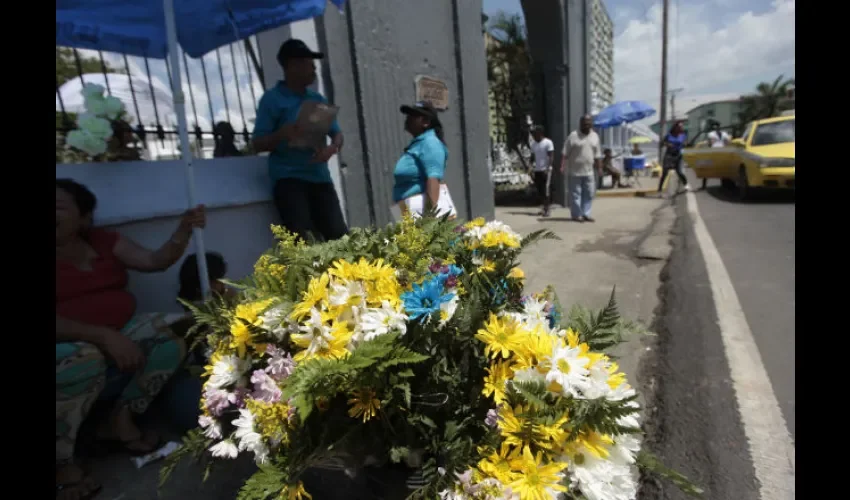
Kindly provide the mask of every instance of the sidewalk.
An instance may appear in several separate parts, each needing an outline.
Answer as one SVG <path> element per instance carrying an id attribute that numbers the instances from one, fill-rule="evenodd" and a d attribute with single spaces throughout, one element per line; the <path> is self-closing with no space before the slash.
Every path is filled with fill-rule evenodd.
<path id="1" fill-rule="evenodd" d="M 521 266 L 527 276 L 527 291 L 542 291 L 549 283 L 554 286 L 565 309 L 577 303 L 596 309 L 606 305 L 612 289 L 616 285 L 616 296 L 622 317 L 650 325 L 659 302 L 657 292 L 660 285 L 660 274 L 670 247 L 667 243 L 669 230 L 664 223 L 654 223 L 660 209 L 669 201 L 651 198 L 605 198 L 594 201 L 593 215 L 598 222 L 581 224 L 570 221 L 568 210 L 561 208 L 554 209 L 552 218 L 543 219 L 536 217 L 537 207 L 497 207 L 496 216 L 522 235 L 545 227 L 557 234 L 562 240 L 540 242 L 523 253 Z M 162 500 L 182 499 L 233 500 L 240 485 L 255 471 L 251 457 L 245 456 L 236 462 L 220 466 L 205 484 L 200 481 L 204 471 L 196 466 L 180 466 L 163 490 Z M 94 474 L 105 486 L 97 500 L 148 500 L 155 499 L 160 461 L 136 471 L 126 456 L 115 456 L 93 464 Z M 615 353 L 631 384 L 640 389 L 643 384 L 638 378 L 640 358 L 647 352 L 649 338 L 636 338 L 620 346 Z M 343 476 L 331 482 L 327 476 L 320 483 L 345 483 Z M 639 253 L 650 258 L 641 260 Z M 313 497 L 321 500 L 322 494 Z"/>

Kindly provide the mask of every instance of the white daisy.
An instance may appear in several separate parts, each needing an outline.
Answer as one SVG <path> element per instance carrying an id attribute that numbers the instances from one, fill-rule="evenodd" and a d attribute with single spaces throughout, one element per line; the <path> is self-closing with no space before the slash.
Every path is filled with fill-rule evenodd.
<path id="1" fill-rule="evenodd" d="M 333 306 L 339 306 L 362 307 L 365 301 L 366 291 L 362 282 L 358 281 L 354 281 L 344 282 L 340 280 L 333 280 L 330 284 L 329 303 Z"/>
<path id="2" fill-rule="evenodd" d="M 598 361 L 589 367 L 589 371 L 586 385 L 583 390 L 583 397 L 587 399 L 595 399 L 603 397 L 607 397 L 611 394 L 612 390 L 608 382 L 610 375 L 609 371 L 610 363 L 606 361 Z"/>
<path id="3" fill-rule="evenodd" d="M 561 386 L 564 395 L 571 395 L 577 398 L 586 384 L 588 373 L 587 366 L 590 360 L 577 348 L 564 347 L 566 348 L 556 348 L 551 358 L 551 362 L 549 371 L 546 375 L 546 382 L 549 383 L 555 382 Z"/>
<path id="4" fill-rule="evenodd" d="M 331 327 L 324 323 L 321 312 L 317 309 L 313 308 L 310 313 L 310 317 L 305 323 L 299 327 L 300 334 L 296 334 L 295 337 L 307 344 L 306 350 L 308 355 L 312 355 L 329 345 L 329 342 L 334 339 L 331 331 Z"/>
<path id="5" fill-rule="evenodd" d="M 237 428 L 233 436 L 238 440 L 238 448 L 242 451 L 250 451 L 254 453 L 257 463 L 263 463 L 268 456 L 269 450 L 265 443 L 261 434 L 257 432 L 254 426 L 254 416 L 248 409 L 239 409 L 240 416 L 231 423 Z"/>
<path id="6" fill-rule="evenodd" d="M 261 327 L 273 335 L 278 340 L 282 340 L 288 332 L 290 321 L 287 320 L 285 312 L 282 306 L 275 306 L 264 312 L 260 317 L 261 322 Z"/>
<path id="7" fill-rule="evenodd" d="M 453 317 L 456 311 L 458 306 L 459 300 L 457 293 L 453 293 L 452 298 L 448 301 L 444 302 L 440 304 L 440 316 L 439 327 L 441 328 L 445 326 Z"/>
<path id="8" fill-rule="evenodd" d="M 397 332 L 403 335 L 406 331 L 408 315 L 398 311 L 391 305 L 389 301 L 382 301 L 382 308 L 367 308 L 360 316 L 355 328 L 355 336 L 358 341 L 368 341 L 391 332 Z"/>
<path id="9" fill-rule="evenodd" d="M 237 457 L 238 453 L 238 449 L 236 445 L 230 440 L 226 439 L 210 447 L 209 450 L 214 457 L 221 458 L 233 459 Z"/>
<path id="10" fill-rule="evenodd" d="M 221 389 L 239 383 L 240 381 L 244 383 L 243 377 L 250 368 L 251 364 L 250 358 L 244 360 L 234 355 L 225 355 L 220 358 L 212 367 L 211 375 L 207 382 L 207 387 L 215 389 Z"/>
<path id="11" fill-rule="evenodd" d="M 198 420 L 199 420 L 199 426 L 204 429 L 204 435 L 209 438 L 214 439 L 220 439 L 222 436 L 222 431 L 221 424 L 212 417 L 205 415 L 201 415 Z"/>
<path id="12" fill-rule="evenodd" d="M 616 464 L 608 460 L 598 458 L 588 453 L 584 453 L 579 460 L 574 460 L 569 470 L 572 481 L 573 487 L 577 487 L 588 500 L 634 500 L 637 493 L 637 486 L 631 467 Z"/>

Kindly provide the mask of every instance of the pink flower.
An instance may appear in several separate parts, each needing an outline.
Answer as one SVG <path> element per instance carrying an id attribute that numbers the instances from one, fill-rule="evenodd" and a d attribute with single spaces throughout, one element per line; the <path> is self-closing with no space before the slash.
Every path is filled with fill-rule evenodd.
<path id="1" fill-rule="evenodd" d="M 268 346 L 266 352 L 269 357 L 267 368 L 264 370 L 276 381 L 281 381 L 290 376 L 295 368 L 295 363 L 289 353 L 275 346 Z"/>
<path id="2" fill-rule="evenodd" d="M 214 416 L 221 416 L 226 409 L 237 401 L 236 395 L 225 390 L 208 388 L 204 392 L 204 397 L 208 411 Z"/>
<path id="3" fill-rule="evenodd" d="M 495 408 L 488 411 L 487 416 L 485 420 L 486 425 L 493 427 L 497 426 L 498 418 L 498 412 Z"/>
<path id="4" fill-rule="evenodd" d="M 256 400 L 261 400 L 270 403 L 274 403 L 279 401 L 281 397 L 281 391 L 276 382 L 266 371 L 260 370 L 255 370 L 250 378 L 254 389 L 251 397 Z"/>

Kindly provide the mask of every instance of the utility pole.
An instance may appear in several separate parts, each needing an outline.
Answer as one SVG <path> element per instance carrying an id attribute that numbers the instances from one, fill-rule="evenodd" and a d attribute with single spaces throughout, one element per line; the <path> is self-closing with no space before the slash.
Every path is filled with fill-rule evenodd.
<path id="1" fill-rule="evenodd" d="M 662 23 L 662 47 L 661 70 L 660 115 L 658 160 L 663 166 L 663 156 L 662 156 L 666 126 L 666 111 L 667 89 L 667 70 L 668 36 L 668 22 L 669 0 L 663 0 Z"/>
<path id="2" fill-rule="evenodd" d="M 677 116 L 675 112 L 676 108 L 675 107 L 675 99 L 677 94 L 685 90 L 684 88 L 676 88 L 678 89 L 669 90 L 668 93 L 670 94 L 671 116 L 675 120 Z"/>

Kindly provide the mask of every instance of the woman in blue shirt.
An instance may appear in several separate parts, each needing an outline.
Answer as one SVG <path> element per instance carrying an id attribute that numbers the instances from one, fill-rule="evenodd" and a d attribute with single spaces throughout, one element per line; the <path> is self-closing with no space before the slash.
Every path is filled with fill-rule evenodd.
<path id="1" fill-rule="evenodd" d="M 400 111 L 406 115 L 405 130 L 414 137 L 394 167 L 393 202 L 400 205 L 403 211 L 409 211 L 420 215 L 429 207 L 439 207 L 441 213 L 447 211 L 453 216 L 455 212 L 448 191 L 442 183 L 444 177 L 448 152 L 443 140 L 443 130 L 436 111 L 429 102 L 419 102 L 412 106 L 401 106 Z"/>
<path id="2" fill-rule="evenodd" d="M 682 151 L 687 140 L 687 136 L 684 130 L 683 122 L 677 121 L 673 125 L 664 139 L 664 143 L 666 148 L 662 164 L 662 173 L 659 184 L 658 192 L 662 193 L 664 182 L 671 169 L 674 169 L 680 180 L 680 186 L 685 190 L 690 190 L 687 179 L 683 171 Z"/>

